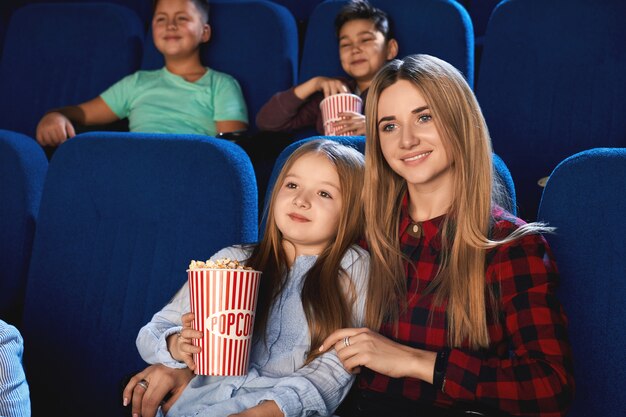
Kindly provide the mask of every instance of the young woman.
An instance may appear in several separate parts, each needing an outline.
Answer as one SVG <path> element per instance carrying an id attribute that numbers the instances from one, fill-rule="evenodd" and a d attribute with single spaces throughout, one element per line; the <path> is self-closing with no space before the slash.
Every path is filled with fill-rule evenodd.
<path id="1" fill-rule="evenodd" d="M 139 333 L 136 345 L 146 362 L 184 369 L 177 373 L 160 366 L 150 367 L 132 378 L 123 393 L 125 406 L 132 400 L 132 413 L 146 417 L 152 415 L 165 395 L 172 390 L 170 375 L 176 375 L 180 384 L 163 408 L 167 415 L 224 416 L 236 414 L 242 416 L 305 416 L 313 414 L 331 415 L 347 393 L 354 379 L 343 367 L 334 352 L 322 353 L 316 348 L 334 329 L 362 324 L 369 260 L 368 254 L 355 243 L 362 234 L 362 213 L 360 194 L 363 177 L 364 156 L 356 150 L 332 141 L 320 140 L 307 143 L 294 152 L 282 169 L 272 196 L 263 240 L 256 246 L 234 246 L 219 251 L 211 259 L 227 258 L 245 261 L 246 265 L 263 272 L 255 320 L 254 341 L 247 376 L 227 377 L 193 376 L 189 370 L 194 368 L 192 353 L 199 352 L 190 339 L 202 337 L 202 333 L 191 329 L 190 307 L 187 283 L 176 295 Z"/>
<path id="2" fill-rule="evenodd" d="M 366 176 L 364 190 L 366 232 L 371 258 L 370 282 L 366 307 L 366 327 L 337 330 L 325 340 L 319 351 L 335 350 L 348 371 L 360 373 L 357 391 L 346 409 L 346 416 L 374 416 L 383 413 L 396 416 L 466 415 L 468 410 L 490 415 L 562 416 L 571 402 L 574 387 L 570 346 L 567 338 L 566 318 L 554 293 L 559 273 L 547 243 L 540 233 L 551 230 L 540 223 L 526 224 L 497 205 L 502 191 L 494 181 L 490 137 L 478 104 L 460 72 L 444 61 L 424 54 L 393 61 L 382 69 L 371 84 L 367 108 Z"/>

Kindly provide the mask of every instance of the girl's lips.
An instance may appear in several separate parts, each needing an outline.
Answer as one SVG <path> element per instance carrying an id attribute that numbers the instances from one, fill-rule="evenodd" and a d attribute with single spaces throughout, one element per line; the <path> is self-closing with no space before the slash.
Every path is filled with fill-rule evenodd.
<path id="1" fill-rule="evenodd" d="M 307 218 L 298 214 L 294 213 L 289 213 L 288 215 L 293 221 L 300 222 L 308 222 L 311 221 Z"/>

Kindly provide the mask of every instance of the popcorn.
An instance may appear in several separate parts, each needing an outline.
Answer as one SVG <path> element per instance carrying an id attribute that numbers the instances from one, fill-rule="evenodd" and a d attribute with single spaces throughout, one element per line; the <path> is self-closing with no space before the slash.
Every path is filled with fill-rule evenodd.
<path id="1" fill-rule="evenodd" d="M 253 270 L 253 268 L 246 266 L 238 261 L 233 259 L 227 258 L 221 258 L 214 261 L 212 260 L 201 261 L 191 260 L 190 264 L 188 269 L 230 269 L 249 270 Z"/>

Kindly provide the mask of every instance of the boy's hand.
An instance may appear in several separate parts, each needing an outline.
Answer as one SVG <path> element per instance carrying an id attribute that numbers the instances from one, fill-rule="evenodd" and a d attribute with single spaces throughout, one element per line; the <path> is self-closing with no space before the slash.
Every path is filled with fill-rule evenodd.
<path id="1" fill-rule="evenodd" d="M 294 91 L 297 97 L 305 101 L 308 97 L 317 92 L 323 92 L 324 96 L 326 97 L 330 95 L 341 93 L 349 93 L 350 91 L 346 85 L 341 81 L 335 78 L 319 76 L 311 79 L 297 86 Z"/>
<path id="2" fill-rule="evenodd" d="M 70 120 L 62 114 L 58 112 L 49 112 L 40 121 L 37 126 L 36 133 L 36 138 L 39 143 L 44 146 L 48 145 L 55 146 L 60 144 L 76 135 L 75 130 Z"/>
<path id="3" fill-rule="evenodd" d="M 341 112 L 337 115 L 343 119 L 334 122 L 333 124 L 338 134 L 342 134 L 347 133 L 353 135 L 365 135 L 366 127 L 366 120 L 364 115 L 356 112 Z"/>
<path id="4" fill-rule="evenodd" d="M 179 334 L 175 334 L 168 336 L 167 343 L 168 349 L 172 357 L 176 360 L 185 363 L 189 369 L 194 370 L 195 368 L 195 363 L 193 359 L 193 354 L 200 352 L 201 348 L 192 344 L 192 339 L 200 339 L 203 337 L 203 333 L 195 330 L 191 327 L 194 319 L 194 313 L 185 313 L 182 317 L 183 328 Z"/>

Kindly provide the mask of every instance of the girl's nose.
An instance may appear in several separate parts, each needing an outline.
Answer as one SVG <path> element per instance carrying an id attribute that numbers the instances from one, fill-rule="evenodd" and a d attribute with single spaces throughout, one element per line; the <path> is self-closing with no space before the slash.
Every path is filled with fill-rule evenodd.
<path id="1" fill-rule="evenodd" d="M 299 193 L 293 200 L 293 205 L 300 208 L 309 208 L 310 206 L 310 202 L 306 195 L 303 194 L 305 193 Z"/>

